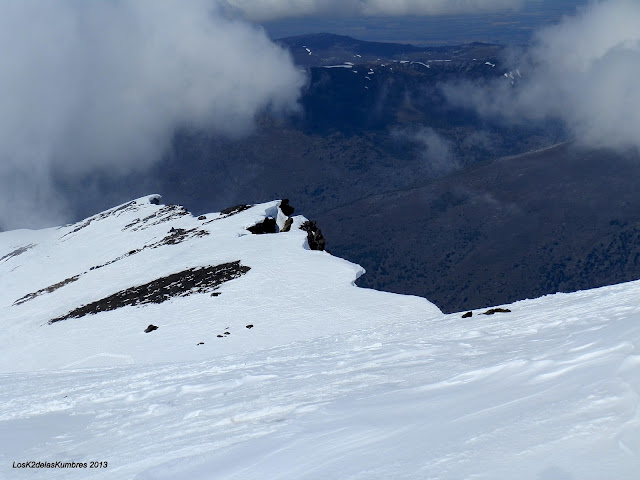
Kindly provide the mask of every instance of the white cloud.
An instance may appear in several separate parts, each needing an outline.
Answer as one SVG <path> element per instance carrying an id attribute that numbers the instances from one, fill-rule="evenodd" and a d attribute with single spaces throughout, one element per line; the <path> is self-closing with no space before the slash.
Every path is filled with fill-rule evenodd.
<path id="1" fill-rule="evenodd" d="M 573 17 L 567 17 L 559 24 L 538 32 L 535 45 L 519 62 L 524 78 L 516 88 L 512 88 L 509 82 L 501 81 L 479 88 L 468 85 L 445 88 L 450 100 L 458 104 L 474 106 L 482 114 L 506 117 L 510 121 L 555 118 L 562 120 L 574 135 L 577 141 L 588 146 L 621 148 L 640 147 L 640 91 L 637 80 L 640 76 L 640 4 L 634 0 L 606 0 L 592 3 Z"/>
<path id="2" fill-rule="evenodd" d="M 162 155 L 176 126 L 197 126 L 232 136 L 250 130 L 255 114 L 263 109 L 294 110 L 305 77 L 293 64 L 288 54 L 270 41 L 262 30 L 243 21 L 228 19 L 219 8 L 219 2 L 210 0 L 91 0 L 21 0 L 0 2 L 0 148 L 0 227 L 58 222 L 64 214 L 64 206 L 55 201 L 51 178 L 53 172 L 76 176 L 99 168 L 120 173 L 145 168 Z"/>
<path id="3" fill-rule="evenodd" d="M 386 16 L 459 14 L 491 12 L 515 9 L 521 7 L 527 0 L 226 0 L 226 4 L 242 13 L 248 18 L 255 21 L 264 21 L 287 17 L 294 17 L 318 15 Z"/>

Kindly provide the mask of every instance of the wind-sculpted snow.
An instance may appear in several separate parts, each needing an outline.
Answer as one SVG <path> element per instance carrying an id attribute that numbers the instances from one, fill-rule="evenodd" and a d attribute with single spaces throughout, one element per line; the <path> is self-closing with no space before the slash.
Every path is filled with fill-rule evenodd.
<path id="1" fill-rule="evenodd" d="M 636 480 L 640 458 L 640 363 L 639 282 L 591 291 L 556 295 L 509 305 L 510 313 L 461 319 L 459 313 L 423 321 L 411 318 L 246 353 L 235 353 L 207 361 L 98 369 L 1 374 L 0 378 L 0 479 L 161 479 L 229 480 L 321 478 L 377 479 L 584 480 Z M 93 471 L 12 469 L 12 461 L 42 460 L 107 461 L 108 467 Z M 258 324 L 251 329 L 242 328 L 210 348 L 209 340 L 193 349 L 217 348 L 239 334 L 245 337 L 264 335 L 264 327 Z M 162 327 L 148 337 L 162 334 Z"/>

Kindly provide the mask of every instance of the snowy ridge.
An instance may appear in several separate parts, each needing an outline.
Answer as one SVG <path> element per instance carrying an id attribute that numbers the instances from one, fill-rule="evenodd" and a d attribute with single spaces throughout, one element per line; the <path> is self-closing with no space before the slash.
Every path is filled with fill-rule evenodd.
<path id="1" fill-rule="evenodd" d="M 147 197 L 76 224 L 57 229 L 0 233 L 0 272 L 2 307 L 0 406 L 0 479 L 283 479 L 339 479 L 636 480 L 640 463 L 640 281 L 569 294 L 558 294 L 467 314 L 442 315 L 426 300 L 360 289 L 351 284 L 361 269 L 324 252 L 307 250 L 307 234 L 298 228 L 305 218 L 295 216 L 290 232 L 254 236 L 245 229 L 272 216 L 283 231 L 287 217 L 279 201 L 197 218 L 150 203 L 155 197 Z M 210 292 L 173 297 L 159 304 L 131 306 L 48 324 L 49 319 L 87 302 L 160 275 L 196 265 L 216 265 L 236 260 L 251 269 Z M 109 462 L 98 470 L 14 468 L 15 463 L 34 461 L 91 462 Z M 162 243 L 171 228 L 209 232 L 174 243 Z M 76 275 L 78 279 L 15 306 L 12 301 Z M 73 257 L 83 238 L 98 242 L 84 259 Z M 141 331 L 152 318 L 159 329 L 148 334 Z M 92 271 L 94 264 L 122 258 Z M 231 335 L 213 335 L 226 326 Z"/>
<path id="2" fill-rule="evenodd" d="M 428 301 L 357 288 L 352 285 L 363 269 L 325 252 L 308 250 L 306 233 L 298 228 L 306 219 L 301 216 L 292 217 L 291 231 L 276 234 L 254 235 L 246 229 L 271 216 L 283 229 L 286 218 L 276 201 L 230 212 L 209 214 L 195 218 L 180 206 L 159 204 L 159 196 L 152 195 L 116 207 L 72 225 L 38 231 L 17 231 L 0 233 L 0 316 L 5 334 L 0 337 L 0 372 L 116 365 L 120 364 L 196 360 L 246 350 L 254 350 L 317 336 L 343 332 L 415 316 L 426 318 L 439 314 L 439 310 Z M 147 303 L 113 308 L 105 306 L 114 295 L 127 296 L 127 289 L 148 285 L 181 272 L 235 263 L 245 272 L 214 286 L 196 289 L 166 286 Z M 64 318 L 78 309 L 103 301 L 88 314 L 72 318 Z M 152 323 L 158 330 L 146 335 L 144 329 Z M 190 285 L 194 278 L 178 281 Z M 167 293 L 166 301 L 157 297 Z"/>

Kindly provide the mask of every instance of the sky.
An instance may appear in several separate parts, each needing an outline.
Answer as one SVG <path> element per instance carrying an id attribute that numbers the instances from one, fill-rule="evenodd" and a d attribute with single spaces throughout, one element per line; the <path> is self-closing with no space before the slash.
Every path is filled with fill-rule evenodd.
<path id="1" fill-rule="evenodd" d="M 80 179 L 89 172 L 112 176 L 140 173 L 162 158 L 177 128 L 194 128 L 237 139 L 251 133 L 258 113 L 288 114 L 300 111 L 298 100 L 307 78 L 282 48 L 273 43 L 275 20 L 309 26 L 321 24 L 364 28 L 362 38 L 373 38 L 384 30 L 392 40 L 407 25 L 405 36 L 418 38 L 419 21 L 443 24 L 438 36 L 452 24 L 451 38 L 480 18 L 520 18 L 504 26 L 524 25 L 527 32 L 553 20 L 560 23 L 534 33 L 535 47 L 526 58 L 517 58 L 513 65 L 536 66 L 518 94 L 503 91 L 501 85 L 450 87 L 450 99 L 488 115 L 528 119 L 561 118 L 579 138 L 591 137 L 593 145 L 635 146 L 640 128 L 640 99 L 633 81 L 638 73 L 640 6 L 632 0 L 604 0 L 578 10 L 577 16 L 563 17 L 585 2 L 538 0 L 360 0 L 356 1 L 318 0 L 102 0 L 79 2 L 72 0 L 23 0 L 0 3 L 0 104 L 0 229 L 54 225 L 69 220 L 70 208 L 54 185 L 53 178 Z M 499 31 L 502 23 L 491 20 L 491 31 Z"/>

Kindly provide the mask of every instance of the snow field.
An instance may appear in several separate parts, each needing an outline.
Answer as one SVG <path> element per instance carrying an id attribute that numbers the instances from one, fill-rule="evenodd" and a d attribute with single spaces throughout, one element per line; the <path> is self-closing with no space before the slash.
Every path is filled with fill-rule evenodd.
<path id="1" fill-rule="evenodd" d="M 462 319 L 455 314 L 424 322 L 406 320 L 342 335 L 330 335 L 261 350 L 197 362 L 126 366 L 97 369 L 2 374 L 0 429 L 2 474 L 9 478 L 263 479 L 320 478 L 539 479 L 635 479 L 640 465 L 640 356 L 636 346 L 640 340 L 639 307 L 635 305 L 639 282 L 572 294 L 561 294 L 513 304 L 511 313 Z M 43 459 L 86 460 L 97 456 L 110 463 L 107 469 L 88 472 L 55 470 L 21 471 L 9 469 L 12 460 Z"/>
<path id="2" fill-rule="evenodd" d="M 284 222 L 277 202 L 259 205 L 226 218 L 214 213 L 201 220 L 185 215 L 155 224 L 161 206 L 151 205 L 146 197 L 71 234 L 80 224 L 56 229 L 0 233 L 0 258 L 29 244 L 29 249 L 0 260 L 0 479 L 339 479 L 636 480 L 640 469 L 640 281 L 510 304 L 511 313 L 443 315 L 427 300 L 357 288 L 352 283 L 363 269 L 326 253 L 306 249 L 306 234 L 297 228 L 305 219 L 297 216 L 289 233 L 251 235 L 244 229 L 271 215 Z M 163 303 L 118 309 L 47 325 L 48 320 L 80 305 L 182 269 L 239 260 L 252 270 L 220 286 L 218 297 L 202 294 L 174 298 Z M 109 462 L 105 469 L 13 469 L 15 461 Z M 150 250 L 171 228 L 204 229 L 210 234 Z M 14 300 L 77 274 L 80 279 L 16 306 Z M 142 330 L 151 322 L 161 328 L 146 335 Z M 145 217 L 144 228 L 123 227 Z M 122 258 L 97 270 L 90 267 Z"/>

